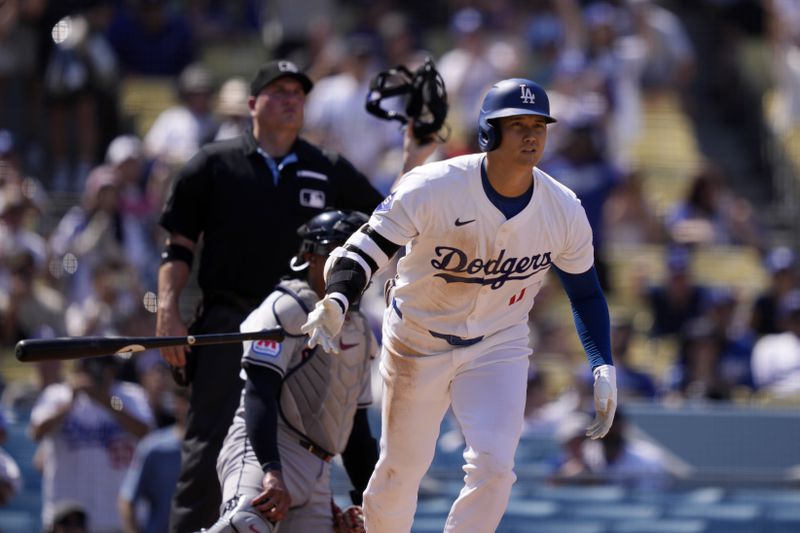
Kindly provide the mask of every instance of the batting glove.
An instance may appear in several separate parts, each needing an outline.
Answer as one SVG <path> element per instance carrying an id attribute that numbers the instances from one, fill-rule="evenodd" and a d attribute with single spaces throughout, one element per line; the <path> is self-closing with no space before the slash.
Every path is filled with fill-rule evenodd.
<path id="1" fill-rule="evenodd" d="M 594 378 L 594 400 L 596 415 L 591 425 L 587 428 L 586 435 L 592 439 L 598 439 L 604 437 L 608 432 L 612 425 L 614 418 L 617 405 L 616 371 L 614 366 L 610 365 L 601 365 L 593 370 Z"/>
<path id="2" fill-rule="evenodd" d="M 339 348 L 334 341 L 341 329 L 344 321 L 344 312 L 340 303 L 327 294 L 322 300 L 318 301 L 314 309 L 309 313 L 307 321 L 301 328 L 302 332 L 309 335 L 309 339 L 307 343 L 309 348 L 313 348 L 318 345 L 322 347 L 324 351 L 331 353 L 339 353 Z"/>

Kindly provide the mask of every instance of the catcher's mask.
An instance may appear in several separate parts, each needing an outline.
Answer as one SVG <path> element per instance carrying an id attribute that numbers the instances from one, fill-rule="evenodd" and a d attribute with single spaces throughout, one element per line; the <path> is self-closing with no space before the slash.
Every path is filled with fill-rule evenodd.
<path id="1" fill-rule="evenodd" d="M 367 215 L 358 211 L 329 210 L 315 216 L 297 229 L 297 234 L 302 240 L 299 253 L 290 260 L 290 268 L 296 272 L 305 269 L 308 265 L 303 259 L 303 253 L 308 252 L 318 255 L 327 256 L 333 249 L 342 244 L 369 219 Z"/>
<path id="2" fill-rule="evenodd" d="M 447 94 L 443 79 L 435 67 L 433 60 L 429 56 L 423 64 L 413 72 L 402 65 L 378 73 L 371 81 L 365 109 L 376 117 L 386 120 L 396 120 L 405 125 L 413 118 L 413 133 L 416 139 L 423 142 L 430 140 L 430 136 L 440 131 L 446 118 L 448 110 Z M 381 106 L 383 99 L 404 96 L 405 104 L 403 111 L 386 109 Z M 439 139 L 446 140 L 447 133 Z"/>

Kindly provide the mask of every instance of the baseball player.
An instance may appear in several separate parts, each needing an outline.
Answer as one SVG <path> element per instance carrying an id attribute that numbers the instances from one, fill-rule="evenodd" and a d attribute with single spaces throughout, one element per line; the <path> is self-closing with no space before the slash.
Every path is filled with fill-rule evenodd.
<path id="1" fill-rule="evenodd" d="M 616 378 L 611 355 L 608 307 L 593 265 L 592 233 L 584 211 L 574 193 L 537 168 L 545 147 L 550 117 L 548 95 L 537 83 L 524 79 L 509 79 L 496 83 L 484 97 L 478 123 L 480 152 L 413 168 L 345 245 L 333 251 L 326 265 L 326 295 L 316 306 L 301 330 L 310 334 L 309 346 L 321 345 L 326 351 L 336 351 L 345 314 L 374 274 L 404 245 L 407 253 L 399 261 L 393 286 L 386 287 L 387 305 L 384 315 L 381 372 L 385 384 L 380 457 L 364 495 L 364 516 L 369 533 L 408 532 L 412 525 L 419 482 L 432 462 L 441 419 L 450 405 L 465 436 L 465 485 L 450 510 L 445 532 L 493 532 L 502 518 L 514 480 L 513 457 L 521 433 L 529 355 L 528 314 L 548 271 L 556 271 L 571 301 L 576 327 L 594 374 L 595 417 L 586 434 L 595 439 L 603 437 L 611 426 L 616 406 Z"/>
<path id="2" fill-rule="evenodd" d="M 334 357 L 319 347 L 307 348 L 305 336 L 300 330 L 309 312 L 324 293 L 323 267 L 328 254 L 368 219 L 360 212 L 327 211 L 316 216 L 298 229 L 302 242 L 300 253 L 290 261 L 293 271 L 307 271 L 306 279 L 285 279 L 240 325 L 243 332 L 281 326 L 287 335 L 285 341 L 249 341 L 244 343 L 242 379 L 246 379 L 242 399 L 219 455 L 217 467 L 224 502 L 220 511 L 221 518 L 209 531 L 216 533 L 242 531 L 263 533 L 276 531 L 279 524 L 281 533 L 331 532 L 334 526 L 330 485 L 330 459 L 342 452 L 345 467 L 354 485 L 353 500 L 358 505 L 378 456 L 377 444 L 370 432 L 365 408 L 371 403 L 370 376 L 371 361 L 377 352 L 377 342 L 364 317 L 355 306 L 350 306 L 337 341 L 338 356 Z"/>

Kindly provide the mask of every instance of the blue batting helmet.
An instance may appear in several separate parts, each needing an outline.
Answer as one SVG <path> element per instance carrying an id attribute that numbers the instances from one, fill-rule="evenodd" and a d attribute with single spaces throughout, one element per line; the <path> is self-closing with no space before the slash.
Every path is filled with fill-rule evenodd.
<path id="1" fill-rule="evenodd" d="M 478 139 L 480 148 L 483 152 L 488 152 L 498 147 L 500 142 L 500 131 L 490 122 L 494 119 L 518 115 L 538 115 L 544 117 L 549 124 L 557 121 L 550 114 L 549 99 L 544 89 L 533 81 L 520 78 L 513 78 L 501 81 L 493 85 L 484 98 L 480 109 Z"/>

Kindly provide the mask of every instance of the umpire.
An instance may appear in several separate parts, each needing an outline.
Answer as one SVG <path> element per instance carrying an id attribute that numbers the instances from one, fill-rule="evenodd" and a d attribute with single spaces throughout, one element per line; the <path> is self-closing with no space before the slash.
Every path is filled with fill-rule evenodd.
<path id="1" fill-rule="evenodd" d="M 304 101 L 314 83 L 290 61 L 281 60 L 265 63 L 252 78 L 248 102 L 253 127 L 238 138 L 206 145 L 181 169 L 159 222 L 169 232 L 158 277 L 157 335 L 165 336 L 238 331 L 240 322 L 274 289 L 300 244 L 295 229 L 328 206 L 370 212 L 383 199 L 364 176 L 343 157 L 322 150 L 299 137 L 304 120 Z M 161 355 L 192 388 L 186 431 L 182 447 L 182 467 L 171 510 L 170 531 L 184 533 L 211 526 L 217 518 L 221 495 L 214 464 L 238 403 L 242 385 L 239 375 L 242 345 L 231 344 L 191 348 L 164 348 Z M 179 297 L 189 278 L 196 245 L 202 235 L 203 247 L 199 257 L 198 281 L 203 300 L 189 329 L 179 314 Z M 406 161 L 408 169 L 416 162 Z"/>

